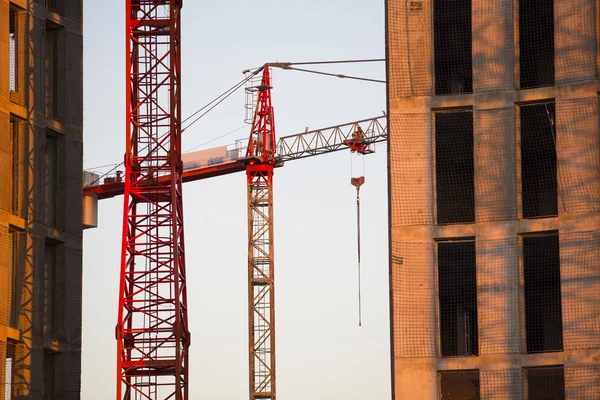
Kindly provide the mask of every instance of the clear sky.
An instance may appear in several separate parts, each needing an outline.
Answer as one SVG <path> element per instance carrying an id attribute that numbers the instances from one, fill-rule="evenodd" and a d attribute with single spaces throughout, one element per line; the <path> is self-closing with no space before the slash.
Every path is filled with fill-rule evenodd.
<path id="1" fill-rule="evenodd" d="M 366 183 L 361 191 L 362 215 L 362 269 L 363 327 L 357 327 L 357 300 L 355 190 L 350 184 L 350 176 L 362 174 L 362 160 L 354 163 L 348 150 L 292 162 L 277 170 L 274 179 L 277 372 L 278 397 L 285 400 L 324 399 L 390 399 L 390 379 L 386 146 L 381 144 L 364 160 Z M 243 78 L 241 70 L 268 62 L 384 58 L 384 1 L 346 0 L 261 1 L 209 1 L 185 0 L 182 12 L 182 112 L 186 117 Z M 247 305 L 247 221 L 245 177 L 243 173 L 183 185 L 190 329 L 192 334 L 190 399 L 247 399 L 248 383 Z M 125 0 L 85 0 L 85 91 L 84 164 L 87 169 L 121 161 L 125 150 Z M 114 335 L 117 311 L 123 197 L 99 202 L 99 228 L 84 232 L 83 353 L 82 398 L 86 400 L 114 399 L 116 375 L 116 343 Z M 277 70 L 273 70 L 273 101 L 278 136 L 379 116 L 385 108 L 385 85 Z M 244 96 L 241 90 L 183 134 L 184 149 L 195 147 L 244 125 Z M 385 79 L 385 63 L 328 67 L 331 72 Z M 248 126 L 203 148 L 228 144 L 249 135 Z"/>

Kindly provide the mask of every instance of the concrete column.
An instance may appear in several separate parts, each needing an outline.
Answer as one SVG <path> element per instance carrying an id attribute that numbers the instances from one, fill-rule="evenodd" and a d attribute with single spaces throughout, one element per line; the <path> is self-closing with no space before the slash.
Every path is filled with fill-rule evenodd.
<path id="1" fill-rule="evenodd" d="M 389 58 L 388 81 L 390 98 L 408 97 L 414 95 L 420 96 L 433 94 L 432 57 L 433 46 L 432 41 L 432 1 L 390 1 L 387 3 L 388 19 L 387 23 Z"/>
<path id="2" fill-rule="evenodd" d="M 485 370 L 480 371 L 480 388 L 481 400 L 519 400 L 523 399 L 523 377 L 522 370 L 517 368 L 505 370 L 493 370 L 489 371 Z"/>
<path id="3" fill-rule="evenodd" d="M 518 242 L 515 234 L 507 239 L 485 240 L 477 238 L 477 282 L 479 345 L 480 355 L 493 354 L 503 354 L 507 357 L 520 351 L 520 341 L 519 285 Z M 513 230 L 512 226 L 506 226 L 505 231 L 509 233 Z"/>
<path id="4" fill-rule="evenodd" d="M 512 220 L 517 219 L 517 195 L 516 168 L 515 109 L 511 108 L 484 110 L 474 110 L 474 157 L 476 222 L 489 221 Z"/>
<path id="5" fill-rule="evenodd" d="M 513 35 L 513 0 L 500 0 L 496 1 L 472 1 L 472 16 L 473 86 L 474 92 L 480 92 L 496 90 L 510 90 L 515 87 L 514 78 L 515 53 Z"/>
<path id="6" fill-rule="evenodd" d="M 433 204 L 434 200 L 433 191 L 432 137 L 431 116 L 428 112 L 410 114 L 401 114 L 392 110 L 390 116 L 390 173 L 391 177 L 390 186 L 391 222 L 392 227 L 412 225 L 428 225 L 434 223 Z"/>
<path id="7" fill-rule="evenodd" d="M 434 243 L 415 243 L 403 242 L 392 244 L 392 290 L 393 314 L 393 332 L 395 376 L 395 394 L 397 399 L 436 399 L 437 393 L 437 378 L 435 357 L 437 353 L 435 285 L 434 258 Z"/>
<path id="8" fill-rule="evenodd" d="M 568 231 L 568 228 L 561 230 L 559 240 L 560 250 L 563 338 L 563 346 L 565 350 L 590 349 L 600 349 L 600 233 L 598 224 L 599 220 L 596 220 L 596 226 L 588 226 L 597 230 L 589 232 Z"/>
<path id="9" fill-rule="evenodd" d="M 594 93 L 591 98 L 556 100 L 556 138 L 557 156 L 559 213 L 578 213 L 596 211 L 600 211 L 600 156 L 600 137 L 598 133 L 598 96 Z"/>
<path id="10" fill-rule="evenodd" d="M 555 40 L 555 79 L 557 84 L 595 79 L 597 75 L 597 56 L 596 23 L 597 13 L 595 0 L 554 0 Z"/>
<path id="11" fill-rule="evenodd" d="M 409 358 L 405 359 L 396 359 L 394 365 L 395 370 L 394 383 L 395 391 L 394 398 L 398 400 L 410 399 L 429 400 L 439 400 L 438 389 L 438 375 L 436 369 L 436 363 L 434 358 Z"/>
<path id="12" fill-rule="evenodd" d="M 564 370 L 565 386 L 565 400 L 593 400 L 597 399 L 600 392 L 600 366 L 596 364 L 594 365 L 565 366 Z"/>

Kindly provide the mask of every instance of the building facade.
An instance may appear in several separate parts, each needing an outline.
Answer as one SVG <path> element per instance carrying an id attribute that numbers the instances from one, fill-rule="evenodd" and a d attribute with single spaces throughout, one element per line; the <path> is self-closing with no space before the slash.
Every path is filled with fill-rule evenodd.
<path id="1" fill-rule="evenodd" d="M 81 207 L 83 132 L 83 0 L 0 0 L 0 300 L 0 396 L 6 399 L 80 399 L 81 344 L 82 234 Z"/>
<path id="2" fill-rule="evenodd" d="M 393 399 L 457 400 L 480 399 L 600 399 L 600 238 L 599 21 L 600 3 L 596 0 L 386 0 L 386 39 L 389 113 L 390 289 Z"/>

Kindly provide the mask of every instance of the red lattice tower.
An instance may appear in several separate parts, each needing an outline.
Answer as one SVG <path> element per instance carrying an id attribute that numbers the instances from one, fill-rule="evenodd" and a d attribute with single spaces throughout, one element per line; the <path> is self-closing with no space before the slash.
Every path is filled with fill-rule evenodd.
<path id="1" fill-rule="evenodd" d="M 259 91 L 246 156 L 257 158 L 261 161 L 250 164 L 247 168 L 248 202 L 248 292 L 249 322 L 249 386 L 250 399 L 276 399 L 275 392 L 276 387 L 275 372 L 275 316 L 273 214 L 273 170 L 276 163 L 275 154 L 275 130 L 273 109 L 271 101 L 270 70 L 265 64 L 261 84 L 253 89 Z"/>
<path id="2" fill-rule="evenodd" d="M 180 20 L 181 0 L 127 0 L 127 91 L 128 117 L 126 142 L 123 235 L 121 262 L 119 307 L 116 334 L 118 343 L 117 368 L 117 399 L 188 399 L 188 354 L 190 335 L 188 330 L 182 196 L 180 60 Z"/>

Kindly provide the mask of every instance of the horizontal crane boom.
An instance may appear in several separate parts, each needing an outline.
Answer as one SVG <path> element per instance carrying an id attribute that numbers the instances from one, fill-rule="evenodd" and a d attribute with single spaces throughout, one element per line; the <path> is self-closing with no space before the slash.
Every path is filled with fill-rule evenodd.
<path id="1" fill-rule="evenodd" d="M 308 131 L 282 137 L 277 141 L 277 150 L 276 159 L 280 166 L 285 162 L 351 148 L 350 144 L 368 146 L 375 143 L 386 141 L 388 136 L 387 124 L 385 115 L 373 118 L 366 119 L 316 130 Z M 247 165 L 258 160 L 253 158 L 239 157 L 232 160 L 186 169 L 184 164 L 184 171 L 182 175 L 182 182 L 189 182 L 244 171 Z M 99 199 L 111 198 L 123 194 L 124 183 L 111 178 L 101 185 L 97 182 L 83 188 L 83 196 L 95 196 Z M 169 181 L 169 175 L 158 177 L 157 182 L 150 182 L 147 184 L 158 184 Z M 353 134 L 360 130 L 362 134 L 359 142 L 354 142 Z M 245 155 L 245 151 L 242 149 L 237 153 Z"/>

